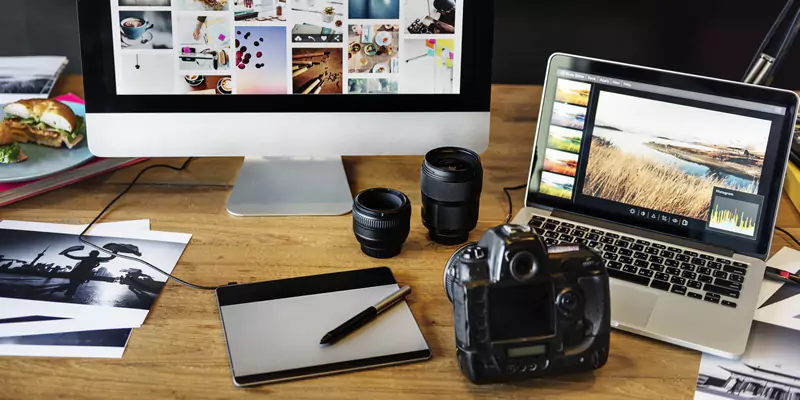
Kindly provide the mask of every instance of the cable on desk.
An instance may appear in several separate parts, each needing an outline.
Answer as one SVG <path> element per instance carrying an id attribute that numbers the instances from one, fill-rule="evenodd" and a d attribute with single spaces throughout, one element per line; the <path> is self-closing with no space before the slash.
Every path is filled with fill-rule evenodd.
<path id="1" fill-rule="evenodd" d="M 795 244 L 799 247 L 800 247 L 800 241 L 798 241 L 798 239 L 786 230 L 784 228 L 778 227 L 776 225 L 775 229 L 783 233 L 787 236 L 792 240 L 793 240 Z"/>
<path id="2" fill-rule="evenodd" d="M 141 170 L 125 189 L 116 196 L 85 228 L 78 237 L 79 241 L 93 248 L 106 254 L 125 259 L 141 263 L 177 282 L 191 288 L 205 290 L 214 290 L 221 286 L 207 286 L 197 285 L 183 280 L 170 274 L 148 262 L 138 258 L 113 252 L 89 242 L 85 237 L 86 234 L 91 228 L 117 201 L 130 191 L 140 178 L 149 170 L 159 168 L 165 168 L 177 171 L 184 171 L 195 158 L 190 157 L 179 167 L 166 164 L 157 164 L 149 166 Z"/>
<path id="3" fill-rule="evenodd" d="M 507 198 L 509 207 L 507 216 L 506 217 L 504 223 L 509 223 L 512 217 L 513 210 L 512 199 L 509 191 L 519 190 L 524 188 L 528 185 L 526 184 L 510 187 L 504 187 L 503 190 Z"/>

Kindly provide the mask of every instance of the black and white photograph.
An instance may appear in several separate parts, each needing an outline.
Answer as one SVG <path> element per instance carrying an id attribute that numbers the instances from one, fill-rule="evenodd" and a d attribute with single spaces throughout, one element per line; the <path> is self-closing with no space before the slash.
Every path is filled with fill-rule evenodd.
<path id="1" fill-rule="evenodd" d="M 120 45 L 123 50 L 166 49 L 173 49 L 172 16 L 171 11 L 120 11 L 119 15 Z"/>
<path id="2" fill-rule="evenodd" d="M 789 284 L 765 279 L 762 284 L 759 296 L 758 306 L 755 312 L 754 320 L 788 328 L 800 331 L 800 285 Z M 800 274 L 800 252 L 789 247 L 785 247 L 767 261 L 768 266 L 794 274 Z"/>
<path id="3" fill-rule="evenodd" d="M 754 322 L 745 354 L 737 361 L 717 357 L 704 354 L 701 360 L 700 369 L 696 387 L 695 399 L 800 399 L 800 358 L 795 351 L 787 351 L 787 349 L 794 349 L 800 340 L 800 331 L 759 322 Z"/>
<path id="4" fill-rule="evenodd" d="M 38 302 L 65 303 L 89 306 L 149 310 L 165 285 L 166 278 L 139 263 L 118 257 L 114 254 L 132 255 L 171 270 L 177 262 L 185 247 L 184 243 L 122 238 L 90 236 L 91 242 L 113 253 L 100 252 L 81 243 L 76 235 L 15 230 L 0 230 L 0 297 L 6 299 L 18 299 Z"/>
<path id="5" fill-rule="evenodd" d="M 8 337 L 0 338 L 0 356 L 31 356 L 66 357 L 117 358 L 121 358 L 131 334 L 132 329 L 108 329 L 104 330 L 50 334 Z"/>
<path id="6" fill-rule="evenodd" d="M 171 6 L 171 0 L 119 0 L 119 6 L 157 6 L 166 7 Z"/>
<path id="7" fill-rule="evenodd" d="M 64 57 L 57 57 L 38 56 L 34 57 L 3 57 L 0 61 L 0 103 L 10 103 L 21 99 L 34 98 L 46 98 L 50 93 L 60 74 L 68 64 L 68 60 Z"/>

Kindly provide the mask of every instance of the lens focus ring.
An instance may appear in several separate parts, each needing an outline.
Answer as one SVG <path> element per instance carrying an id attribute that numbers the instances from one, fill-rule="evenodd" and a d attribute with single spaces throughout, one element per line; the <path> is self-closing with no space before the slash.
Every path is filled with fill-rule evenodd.
<path id="1" fill-rule="evenodd" d="M 405 224 L 409 224 L 409 221 L 404 221 L 402 216 L 394 216 L 396 215 L 387 216 L 386 219 L 377 219 L 357 213 L 353 213 L 354 222 L 363 227 L 374 229 L 386 229 L 401 226 Z"/>

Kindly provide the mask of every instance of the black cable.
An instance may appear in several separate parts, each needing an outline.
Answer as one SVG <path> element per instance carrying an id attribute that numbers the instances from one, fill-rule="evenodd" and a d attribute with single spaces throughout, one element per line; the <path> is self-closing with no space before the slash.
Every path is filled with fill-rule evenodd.
<path id="1" fill-rule="evenodd" d="M 800 241 L 798 241 L 798 239 L 786 230 L 784 228 L 778 227 L 776 225 L 775 229 L 783 233 L 794 241 L 795 244 L 799 247 L 800 247 Z"/>
<path id="2" fill-rule="evenodd" d="M 519 190 L 524 188 L 528 185 L 526 184 L 510 187 L 504 187 L 503 190 L 507 198 L 509 207 L 508 213 L 504 222 L 507 223 L 511 220 L 513 211 L 512 199 L 509 191 Z"/>
<path id="3" fill-rule="evenodd" d="M 183 171 L 195 159 L 191 156 L 180 167 L 164 164 L 158 164 L 149 166 L 141 170 L 128 186 L 113 199 L 85 228 L 78 237 L 79 241 L 97 250 L 109 255 L 141 263 L 155 270 L 173 280 L 184 285 L 195 289 L 208 290 L 215 290 L 220 286 L 205 286 L 193 284 L 176 277 L 159 268 L 148 262 L 138 258 L 116 253 L 96 245 L 83 238 L 90 229 L 113 205 L 129 191 L 130 191 L 144 173 L 152 169 L 159 168 L 165 168 L 177 171 Z"/>

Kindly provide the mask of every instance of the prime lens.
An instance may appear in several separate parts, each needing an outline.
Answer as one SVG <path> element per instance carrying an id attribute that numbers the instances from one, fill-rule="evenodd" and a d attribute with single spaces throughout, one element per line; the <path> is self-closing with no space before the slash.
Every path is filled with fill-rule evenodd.
<path id="1" fill-rule="evenodd" d="M 423 223 L 429 231 L 430 239 L 440 244 L 453 245 L 466 242 L 470 231 L 476 227 L 478 218 L 480 195 L 482 190 L 483 172 L 480 158 L 476 153 L 466 149 L 454 147 L 445 147 L 432 150 L 426 154 L 421 170 L 422 214 Z"/>
<path id="2" fill-rule="evenodd" d="M 407 196 L 403 193 L 394 189 L 380 188 L 366 189 L 355 196 L 353 207 L 353 228 L 355 236 L 361 245 L 361 249 L 364 254 L 376 258 L 390 258 L 399 254 L 409 234 L 410 229 L 411 205 Z"/>

